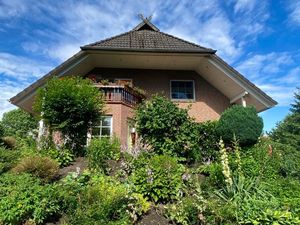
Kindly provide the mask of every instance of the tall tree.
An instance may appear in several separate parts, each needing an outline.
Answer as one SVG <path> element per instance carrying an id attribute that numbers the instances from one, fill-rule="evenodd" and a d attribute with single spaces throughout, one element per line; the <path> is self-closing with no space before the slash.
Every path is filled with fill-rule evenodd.
<path id="1" fill-rule="evenodd" d="M 300 150 L 300 90 L 298 87 L 297 90 L 294 96 L 295 96 L 295 102 L 291 105 L 290 114 L 286 116 L 283 120 L 277 124 L 276 128 L 272 130 L 271 134 L 270 134 L 273 139 L 278 141 L 284 144 L 288 144 L 295 147 L 296 149 Z"/>
<path id="2" fill-rule="evenodd" d="M 46 86 L 44 88 L 40 89 L 37 95 L 34 108 L 42 117 L 47 125 L 53 130 L 60 131 L 64 136 L 68 148 L 75 150 L 80 154 L 83 146 L 86 142 L 88 128 L 91 122 L 99 119 L 103 110 L 104 104 L 103 96 L 99 89 L 94 86 L 90 80 L 83 79 L 80 77 L 69 77 L 64 79 L 54 78 L 47 82 Z"/>
<path id="3" fill-rule="evenodd" d="M 21 109 L 15 109 L 10 111 L 3 114 L 3 117 L 1 122 L 4 132 L 4 136 L 9 136 L 22 137 L 22 138 L 26 137 L 29 133 L 34 131 L 37 127 L 38 126 L 38 122 L 33 116 L 26 112 Z"/>

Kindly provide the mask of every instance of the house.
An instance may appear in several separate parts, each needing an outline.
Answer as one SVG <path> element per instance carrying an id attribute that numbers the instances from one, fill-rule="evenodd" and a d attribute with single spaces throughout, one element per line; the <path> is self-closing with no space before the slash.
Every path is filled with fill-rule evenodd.
<path id="1" fill-rule="evenodd" d="M 140 102 L 142 97 L 134 87 L 138 87 L 146 91 L 146 98 L 158 92 L 178 103 L 180 107 L 191 107 L 189 113 L 198 122 L 218 119 L 221 113 L 232 104 L 252 105 L 260 112 L 272 107 L 278 103 L 257 87 L 219 57 L 214 50 L 189 42 L 162 32 L 146 18 L 133 29 L 122 34 L 97 42 L 83 46 L 79 52 L 9 100 L 14 104 L 33 114 L 32 106 L 37 89 L 43 86 L 53 76 L 62 77 L 72 75 L 80 75 L 92 79 L 98 87 L 104 91 L 107 104 L 107 113 L 98 124 L 94 126 L 92 135 L 96 137 L 116 135 L 120 138 L 122 144 L 129 144 L 134 128 L 128 121 L 132 118 L 135 105 Z"/>

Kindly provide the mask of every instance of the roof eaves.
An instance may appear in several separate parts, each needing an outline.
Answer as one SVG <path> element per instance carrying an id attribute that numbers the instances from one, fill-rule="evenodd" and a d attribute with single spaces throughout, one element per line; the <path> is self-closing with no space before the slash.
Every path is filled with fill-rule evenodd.
<path id="1" fill-rule="evenodd" d="M 9 102 L 16 105 L 22 98 L 31 93 L 33 89 L 35 89 L 39 87 L 46 81 L 53 76 L 61 69 L 68 64 L 72 62 L 82 56 L 86 54 L 84 51 L 79 51 L 74 55 L 61 64 L 56 67 L 48 73 L 30 85 L 13 97 L 9 99 Z"/>
<path id="2" fill-rule="evenodd" d="M 90 46 L 82 46 L 81 49 L 84 50 L 92 50 L 97 51 L 95 50 L 108 51 L 115 51 L 134 52 L 149 52 L 168 53 L 207 53 L 212 54 L 216 53 L 216 50 L 208 49 L 194 49 L 196 50 L 190 49 L 163 49 L 151 48 L 146 49 L 136 48 L 120 48 L 108 47 Z"/>
<path id="3" fill-rule="evenodd" d="M 250 86 L 258 93 L 268 100 L 268 101 L 272 103 L 271 106 L 271 107 L 276 105 L 279 103 L 276 101 L 259 88 L 244 76 L 227 63 L 221 58 L 215 54 L 216 55 L 213 55 L 214 58 L 221 63 L 236 75 L 237 78 L 241 80 L 245 83 Z"/>

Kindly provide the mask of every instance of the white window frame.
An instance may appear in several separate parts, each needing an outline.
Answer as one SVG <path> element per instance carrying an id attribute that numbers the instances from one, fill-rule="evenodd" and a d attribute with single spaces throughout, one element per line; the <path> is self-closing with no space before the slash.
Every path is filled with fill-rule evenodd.
<path id="1" fill-rule="evenodd" d="M 91 137 L 94 138 L 112 137 L 113 133 L 113 116 L 111 115 L 104 115 L 102 116 L 101 117 L 100 124 L 95 126 L 94 124 L 92 127 L 92 129 L 95 128 L 99 128 L 100 130 L 100 131 L 99 135 L 92 135 L 92 130 L 91 132 Z M 102 126 L 102 119 L 103 117 L 107 117 L 111 118 L 110 125 L 111 126 Z M 110 128 L 110 135 L 108 136 L 102 136 L 102 128 Z"/>
<path id="2" fill-rule="evenodd" d="M 170 85 L 169 83 L 170 89 L 170 99 L 174 101 L 195 101 L 196 96 L 195 87 L 195 81 L 193 80 L 170 80 Z M 193 92 L 193 98 L 191 99 L 180 99 L 172 98 L 172 83 L 173 81 L 178 82 L 192 82 Z"/>

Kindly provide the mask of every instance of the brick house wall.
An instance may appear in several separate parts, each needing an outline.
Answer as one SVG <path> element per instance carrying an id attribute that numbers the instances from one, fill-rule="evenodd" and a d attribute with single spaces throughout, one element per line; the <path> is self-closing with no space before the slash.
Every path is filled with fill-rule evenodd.
<path id="1" fill-rule="evenodd" d="M 195 121 L 200 122 L 219 119 L 220 115 L 230 104 L 229 99 L 206 81 L 197 73 L 193 71 L 160 70 L 125 69 L 97 68 L 88 73 L 96 76 L 98 80 L 107 79 L 113 82 L 114 80 L 119 78 L 124 79 L 132 79 L 133 85 L 145 90 L 147 93 L 147 97 L 158 93 L 170 98 L 170 80 L 193 80 L 195 85 L 195 101 L 178 101 L 180 107 L 186 108 L 190 106 L 189 115 L 195 119 Z M 128 126 L 128 119 L 132 118 L 133 114 L 133 108 L 123 104 L 106 104 L 106 114 L 113 116 L 113 123 L 112 128 L 115 135 L 120 138 L 122 145 L 126 145 L 129 137 Z"/>

